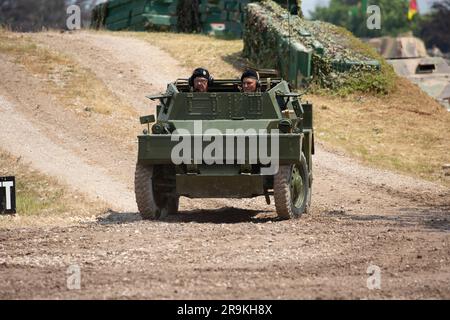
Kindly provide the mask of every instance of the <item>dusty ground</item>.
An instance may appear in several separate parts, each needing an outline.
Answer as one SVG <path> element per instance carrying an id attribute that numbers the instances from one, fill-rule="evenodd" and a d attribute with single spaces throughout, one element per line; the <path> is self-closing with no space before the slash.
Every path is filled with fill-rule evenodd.
<path id="1" fill-rule="evenodd" d="M 82 115 L 64 108 L 41 87 L 41 80 L 31 75 L 8 56 L 1 55 L 0 117 L 6 128 L 0 136 L 0 146 L 43 172 L 56 177 L 76 191 L 107 202 L 112 209 L 99 217 L 87 217 L 79 224 L 70 221 L 49 226 L 3 227 L 0 231 L 0 298 L 148 298 L 152 299 L 309 298 L 450 298 L 450 192 L 444 187 L 390 172 L 364 167 L 353 160 L 319 145 L 315 156 L 312 213 L 291 221 L 276 221 L 273 205 L 267 206 L 263 198 L 248 200 L 181 200 L 181 214 L 162 222 L 142 221 L 137 214 L 133 194 L 133 175 L 136 152 L 135 136 L 141 130 L 136 119 L 117 116 Z M 144 114 L 151 105 L 142 98 L 148 93 L 164 89 L 164 85 L 175 77 L 188 75 L 189 70 L 184 70 L 164 52 L 138 40 L 99 34 L 52 34 L 35 34 L 36 41 L 70 56 L 81 65 L 93 71 L 117 97 L 131 103 L 139 114 Z M 381 268 L 381 289 L 368 290 L 366 269 L 373 264 Z M 77 264 L 81 271 L 81 290 L 69 290 L 67 286 L 68 267 Z"/>

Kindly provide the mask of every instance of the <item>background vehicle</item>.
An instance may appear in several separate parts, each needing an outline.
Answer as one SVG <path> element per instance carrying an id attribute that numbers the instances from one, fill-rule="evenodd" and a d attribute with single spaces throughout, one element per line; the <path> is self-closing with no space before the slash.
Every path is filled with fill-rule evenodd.
<path id="1" fill-rule="evenodd" d="M 442 105 L 450 111 L 450 67 L 444 58 L 440 57 L 432 57 L 428 56 L 424 43 L 418 38 L 411 36 L 404 36 L 395 38 L 391 37 L 373 38 L 368 41 L 386 60 L 390 64 L 392 65 L 396 73 L 416 84 L 429 95 L 437 100 Z"/>

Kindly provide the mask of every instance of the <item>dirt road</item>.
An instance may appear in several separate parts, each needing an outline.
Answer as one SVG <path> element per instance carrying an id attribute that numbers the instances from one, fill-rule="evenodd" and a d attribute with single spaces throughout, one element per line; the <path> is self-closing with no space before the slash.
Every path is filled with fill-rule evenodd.
<path id="1" fill-rule="evenodd" d="M 1 146 L 43 172 L 56 177 L 71 188 L 107 202 L 112 209 L 102 216 L 79 223 L 68 222 L 59 226 L 0 229 L 0 298 L 148 298 L 152 299 L 307 298 L 450 298 L 450 194 L 448 189 L 438 185 L 388 172 L 366 167 L 349 158 L 327 150 L 319 144 L 315 156 L 312 213 L 291 221 L 276 221 L 273 205 L 267 206 L 263 198 L 238 200 L 197 200 L 181 199 L 181 213 L 162 222 L 142 221 L 136 213 L 133 192 L 133 176 L 136 153 L 135 137 L 140 128 L 135 119 L 129 117 L 93 115 L 85 117 L 64 108 L 47 92 L 40 89 L 40 79 L 34 77 L 7 55 L 1 55 L 0 71 L 4 80 L 0 84 L 0 117 L 7 127 L 0 137 Z M 33 36 L 40 44 L 67 55 L 92 72 L 120 99 L 130 104 L 141 114 L 147 113 L 150 105 L 143 97 L 150 92 L 163 90 L 166 82 L 190 73 L 163 51 L 139 40 L 102 34 L 77 33 L 73 34 L 42 33 Z M 381 288 L 370 290 L 367 285 L 369 265 L 380 267 Z M 67 286 L 67 280 L 74 265 L 81 270 L 81 289 L 71 291 Z"/>

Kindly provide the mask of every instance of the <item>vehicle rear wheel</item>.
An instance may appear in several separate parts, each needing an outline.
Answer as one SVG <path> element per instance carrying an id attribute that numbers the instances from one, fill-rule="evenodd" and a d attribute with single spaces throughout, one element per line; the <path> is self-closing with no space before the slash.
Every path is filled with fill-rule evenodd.
<path id="1" fill-rule="evenodd" d="M 300 164 L 280 166 L 278 173 L 274 177 L 274 197 L 276 210 L 279 217 L 283 219 L 289 219 L 296 218 L 307 211 L 310 204 L 310 193 L 308 167 L 306 159 L 302 153 Z"/>
<path id="2" fill-rule="evenodd" d="M 166 217 L 170 214 L 175 214 L 178 212 L 179 202 L 179 197 L 175 191 L 175 175 L 171 173 L 169 168 L 165 166 L 148 166 L 137 164 L 135 174 L 135 193 L 138 209 L 143 219 L 162 219 Z"/>

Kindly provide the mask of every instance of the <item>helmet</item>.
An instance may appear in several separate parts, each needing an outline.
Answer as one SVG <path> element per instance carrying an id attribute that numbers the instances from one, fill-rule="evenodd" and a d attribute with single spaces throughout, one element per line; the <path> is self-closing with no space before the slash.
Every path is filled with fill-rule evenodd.
<path id="1" fill-rule="evenodd" d="M 208 86 L 211 86 L 213 83 L 213 79 L 210 75 L 207 69 L 203 68 L 198 68 L 194 70 L 191 76 L 188 81 L 189 81 L 189 84 L 192 88 L 194 85 L 194 79 L 198 77 L 200 77 L 204 78 L 208 80 Z"/>
<path id="2" fill-rule="evenodd" d="M 242 74 L 241 78 L 241 82 L 243 82 L 244 78 L 252 78 L 257 80 L 257 87 L 260 87 L 260 77 L 258 72 L 254 70 L 250 69 L 248 69 Z"/>

